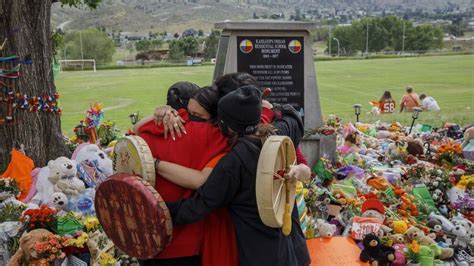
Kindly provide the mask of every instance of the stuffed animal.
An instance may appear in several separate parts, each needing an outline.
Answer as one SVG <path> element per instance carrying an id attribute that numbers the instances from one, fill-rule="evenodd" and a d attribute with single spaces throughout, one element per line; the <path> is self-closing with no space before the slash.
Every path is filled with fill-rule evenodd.
<path id="1" fill-rule="evenodd" d="M 431 266 L 435 265 L 435 257 L 439 256 L 441 253 L 441 248 L 439 247 L 435 244 L 432 244 L 428 246 L 422 245 L 420 246 L 419 257 L 420 266 Z"/>
<path id="2" fill-rule="evenodd" d="M 20 239 L 19 244 L 19 248 L 13 256 L 8 263 L 7 266 L 19 266 L 29 262 L 36 259 L 35 255 L 34 247 L 35 243 L 39 242 L 44 238 L 54 234 L 44 229 L 36 229 L 24 234 Z"/>
<path id="3" fill-rule="evenodd" d="M 474 126 L 471 126 L 471 127 L 465 130 L 464 135 L 464 141 L 462 145 L 462 147 L 468 146 L 466 145 L 470 143 L 470 140 L 474 139 Z"/>
<path id="4" fill-rule="evenodd" d="M 69 201 L 67 197 L 64 193 L 60 192 L 56 192 L 52 194 L 50 198 L 50 204 L 48 205 L 52 205 L 55 208 L 65 210 L 67 209 L 68 203 Z"/>
<path id="5" fill-rule="evenodd" d="M 385 208 L 382 202 L 375 198 L 371 198 L 373 199 L 366 199 L 362 205 L 362 217 L 369 218 L 374 218 L 380 220 L 382 225 L 381 224 L 381 229 L 382 229 L 384 233 L 389 233 L 392 229 L 382 224 L 385 220 Z"/>
<path id="6" fill-rule="evenodd" d="M 419 244 L 427 246 L 434 244 L 436 245 L 436 242 L 431 238 L 425 235 L 425 233 L 420 229 L 416 227 L 412 226 L 407 231 L 405 235 L 408 241 L 409 242 L 413 242 L 411 241 L 416 240 Z M 441 248 L 441 252 L 438 256 L 439 259 L 444 259 L 451 258 L 454 254 L 454 250 L 451 248 Z"/>
<path id="7" fill-rule="evenodd" d="M 371 233 L 365 236 L 362 242 L 364 248 L 361 253 L 359 258 L 363 262 L 369 262 L 373 266 L 379 266 L 388 265 L 395 260 L 395 251 L 392 247 L 385 246 L 380 243 L 380 239 L 374 234 Z"/>
<path id="8" fill-rule="evenodd" d="M 390 236 L 393 241 L 394 244 L 405 244 L 406 242 L 405 236 L 401 234 L 394 234 Z"/>
<path id="9" fill-rule="evenodd" d="M 471 235 L 474 229 L 474 227 L 472 223 L 466 220 L 462 220 L 458 219 L 460 220 L 453 220 L 454 228 L 453 227 L 452 232 L 456 237 L 455 242 L 454 240 L 454 245 L 457 246 L 464 248 L 468 247 L 472 240 Z"/>
<path id="10" fill-rule="evenodd" d="M 71 159 L 76 161 L 79 165 L 83 162 L 87 161 L 91 162 L 96 160 L 98 165 L 98 170 L 105 174 L 106 178 L 107 177 L 113 174 L 113 163 L 111 159 L 109 159 L 105 152 L 100 149 L 97 145 L 93 144 L 86 143 L 78 146 L 72 155 Z"/>
<path id="11" fill-rule="evenodd" d="M 47 204 L 50 198 L 50 197 L 54 192 L 53 184 L 49 181 L 50 170 L 48 166 L 47 166 L 40 169 L 37 177 L 36 188 L 36 192 L 30 202 L 39 205 Z"/>
<path id="12" fill-rule="evenodd" d="M 77 175 L 76 163 L 73 161 L 65 157 L 60 157 L 55 160 L 48 161 L 48 166 L 50 170 L 50 174 L 48 178 L 52 184 L 55 192 L 62 192 L 68 196 L 76 196 L 85 190 L 84 184 L 81 180 L 77 178 L 76 173 Z"/>
<path id="13" fill-rule="evenodd" d="M 319 234 L 320 237 L 325 238 L 329 238 L 333 236 L 337 229 L 336 225 L 328 223 L 321 219 L 318 219 L 317 222 L 317 227 Z"/>
<path id="14" fill-rule="evenodd" d="M 395 251 L 395 259 L 392 263 L 393 266 L 405 266 L 407 262 L 407 261 L 404 249 L 405 249 L 406 245 L 403 243 L 397 243 L 392 246 L 392 247 Z"/>
<path id="15" fill-rule="evenodd" d="M 428 234 L 428 236 L 437 242 L 443 242 L 444 240 L 444 234 L 442 228 L 442 223 L 437 219 L 430 219 L 427 223 L 426 225 L 430 228 L 430 234 Z"/>
<path id="16" fill-rule="evenodd" d="M 415 156 L 419 156 L 424 154 L 424 150 L 422 141 L 418 139 L 414 139 L 412 140 L 408 140 L 407 143 L 407 152 L 411 155 Z"/>

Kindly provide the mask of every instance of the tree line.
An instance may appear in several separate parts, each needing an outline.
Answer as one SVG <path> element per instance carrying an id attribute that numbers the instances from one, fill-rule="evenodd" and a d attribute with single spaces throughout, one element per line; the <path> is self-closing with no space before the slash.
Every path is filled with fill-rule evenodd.
<path id="1" fill-rule="evenodd" d="M 444 32 L 441 28 L 430 25 L 415 25 L 414 23 L 395 16 L 385 17 L 365 18 L 359 21 L 354 22 L 349 26 L 336 26 L 333 30 L 328 43 L 328 47 L 331 47 L 331 54 L 337 54 L 338 45 L 337 41 L 339 41 L 340 54 L 351 55 L 360 52 L 365 52 L 396 51 L 424 51 L 442 48 Z"/>

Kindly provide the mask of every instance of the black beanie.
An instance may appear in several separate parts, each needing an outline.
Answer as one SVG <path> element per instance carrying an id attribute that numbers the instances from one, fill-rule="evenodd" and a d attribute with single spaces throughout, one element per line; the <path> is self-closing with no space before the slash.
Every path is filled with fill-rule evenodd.
<path id="1" fill-rule="evenodd" d="M 256 132 L 261 116 L 261 101 L 262 97 L 261 92 L 258 88 L 252 85 L 247 85 L 229 93 L 221 99 L 218 104 L 218 112 L 220 123 L 230 128 L 234 131 L 240 134 L 252 134 Z"/>
<path id="2" fill-rule="evenodd" d="M 174 84 L 168 89 L 167 100 L 167 104 L 176 110 L 183 108 L 186 110 L 189 99 L 200 89 L 199 86 L 193 83 L 184 81 L 185 82 L 178 82 Z"/>
<path id="3" fill-rule="evenodd" d="M 212 119 L 216 117 L 217 115 L 218 102 L 219 100 L 218 93 L 216 89 L 212 87 L 207 86 L 202 88 L 198 91 L 196 93 L 192 98 L 196 100 L 210 115 Z"/>

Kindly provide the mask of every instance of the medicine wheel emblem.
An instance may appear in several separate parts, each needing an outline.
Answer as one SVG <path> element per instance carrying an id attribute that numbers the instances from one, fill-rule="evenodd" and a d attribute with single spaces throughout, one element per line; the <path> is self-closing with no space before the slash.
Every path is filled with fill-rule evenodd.
<path id="1" fill-rule="evenodd" d="M 296 40 L 293 40 L 289 43 L 288 48 L 290 52 L 295 54 L 299 53 L 302 49 L 302 45 L 301 45 L 300 41 Z"/>
<path id="2" fill-rule="evenodd" d="M 250 40 L 246 39 L 242 41 L 241 42 L 239 46 L 240 47 L 240 51 L 246 54 L 250 53 L 253 49 L 253 44 Z"/>

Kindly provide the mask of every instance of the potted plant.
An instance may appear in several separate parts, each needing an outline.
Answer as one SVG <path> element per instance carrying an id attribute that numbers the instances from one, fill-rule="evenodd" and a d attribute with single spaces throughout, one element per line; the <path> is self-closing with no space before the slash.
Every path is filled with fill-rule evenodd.
<path id="1" fill-rule="evenodd" d="M 418 241 L 413 240 L 411 244 L 407 245 L 407 250 L 406 248 L 405 254 L 407 258 L 407 266 L 419 266 L 420 264 L 420 245 L 416 242 Z"/>

